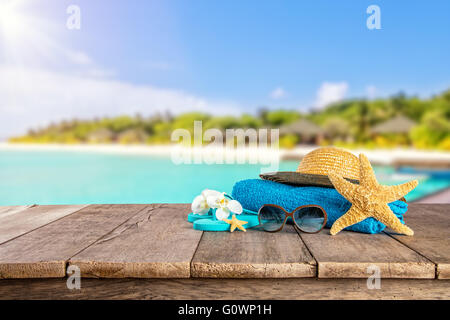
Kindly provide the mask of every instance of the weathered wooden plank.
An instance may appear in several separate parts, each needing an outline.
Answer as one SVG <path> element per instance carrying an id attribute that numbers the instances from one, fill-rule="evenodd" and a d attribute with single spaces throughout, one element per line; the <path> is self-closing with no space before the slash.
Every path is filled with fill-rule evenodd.
<path id="1" fill-rule="evenodd" d="M 87 205 L 73 205 L 51 206 L 43 205 L 45 206 L 35 206 L 25 210 L 21 210 L 17 209 L 12 211 L 7 211 L 0 219 L 0 244 L 36 229 L 56 220 L 80 210 Z"/>
<path id="2" fill-rule="evenodd" d="M 16 213 L 20 212 L 29 208 L 33 206 L 29 205 L 31 206 L 25 205 L 21 205 L 23 206 L 1 206 L 0 209 L 0 218 L 1 218 L 12 215 Z"/>
<path id="3" fill-rule="evenodd" d="M 411 204 L 405 218 L 408 224 L 414 231 L 414 237 L 406 237 L 389 232 L 390 235 L 402 243 L 429 259 L 437 265 L 437 278 L 442 279 L 450 279 L 450 204 Z"/>
<path id="4" fill-rule="evenodd" d="M 66 264 L 69 259 L 77 253 L 108 233 L 146 207 L 145 205 L 91 205 L 77 212 L 10 241 L 0 245 L 0 279 L 17 278 L 41 278 L 64 277 Z"/>
<path id="5" fill-rule="evenodd" d="M 363 299 L 397 299 L 429 299 L 446 300 L 450 299 L 450 280 L 419 280 L 397 279 L 382 279 L 380 289 L 368 289 L 366 279 L 318 279 L 310 278 L 288 279 L 202 279 L 198 278 L 184 279 L 86 279 L 82 278 L 80 290 L 69 290 L 66 285 L 66 279 L 0 280 L 0 299 L 124 299 L 141 299 L 150 300 L 169 299 L 188 300 L 211 299 L 248 299 L 253 300 L 262 299 L 266 300 L 279 299 L 299 299 L 303 300 L 320 299 L 358 300 Z"/>
<path id="6" fill-rule="evenodd" d="M 191 206 L 184 204 L 165 204 L 163 205 L 149 205 L 146 209 L 112 232 L 72 258 L 70 264 L 77 265 L 80 269 L 83 277 L 101 277 L 108 278 L 127 277 L 150 278 L 185 278 L 190 277 L 190 263 L 200 240 L 202 232 L 193 230 L 192 225 L 186 221 Z"/>
<path id="7" fill-rule="evenodd" d="M 378 267 L 382 278 L 401 278 L 424 279 L 433 279 L 435 276 L 435 265 L 427 259 L 385 234 L 365 234 L 348 231 L 342 231 L 338 234 L 334 236 L 329 235 L 329 229 L 325 229 L 317 234 L 310 234 L 300 233 L 301 237 L 316 260 L 318 264 L 318 278 L 367 278 L 375 273 L 367 268 L 374 266 Z"/>
<path id="8" fill-rule="evenodd" d="M 316 273 L 316 263 L 304 244 L 291 225 L 287 225 L 281 232 L 273 233 L 249 229 L 246 233 L 237 231 L 232 233 L 226 232 L 205 232 L 201 240 L 191 265 L 191 275 L 195 277 L 218 278 L 281 278 L 314 277 Z"/>

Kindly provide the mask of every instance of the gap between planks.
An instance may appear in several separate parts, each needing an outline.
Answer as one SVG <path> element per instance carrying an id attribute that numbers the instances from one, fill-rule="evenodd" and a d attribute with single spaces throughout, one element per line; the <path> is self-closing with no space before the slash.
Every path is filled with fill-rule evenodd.
<path id="1" fill-rule="evenodd" d="M 281 274 L 275 270 L 279 266 L 268 263 L 261 264 L 256 261 L 249 261 L 257 268 L 251 268 L 247 272 L 242 266 L 248 266 L 247 262 L 243 264 L 235 263 L 225 263 L 225 268 L 223 263 L 210 262 L 211 269 L 198 267 L 202 262 L 196 261 L 195 258 L 201 248 L 202 242 L 209 240 L 204 237 L 209 233 L 205 232 L 190 230 L 196 232 L 201 232 L 196 243 L 195 249 L 193 250 L 191 258 L 186 262 L 188 266 L 188 277 L 195 277 L 200 276 L 215 277 L 225 276 L 232 277 L 237 274 L 238 277 L 252 277 L 252 276 L 275 277 L 288 273 L 293 274 L 288 262 L 285 269 L 281 268 L 282 272 Z M 420 250 L 417 250 L 404 243 L 389 233 L 377 235 L 391 240 L 391 243 L 384 240 L 381 241 L 393 246 L 392 241 L 397 242 L 397 244 L 413 252 L 422 259 L 415 257 L 415 264 L 411 266 L 406 263 L 398 262 L 393 264 L 390 262 L 378 262 L 384 273 L 391 277 L 396 277 L 417 278 L 423 277 L 432 278 L 429 274 L 432 267 L 433 278 L 436 277 L 436 272 L 439 272 L 437 263 L 436 263 Z M 315 243 L 314 238 L 308 239 L 309 235 L 305 236 L 307 239 L 303 239 L 302 234 L 296 233 L 296 235 L 301 241 L 311 257 L 314 264 L 318 266 L 312 276 L 321 277 L 367 277 L 366 269 L 368 265 L 377 263 L 369 263 L 359 262 L 358 269 L 353 266 L 354 262 L 347 263 L 340 261 L 324 261 L 320 256 L 316 257 L 317 250 L 310 245 Z M 73 257 L 94 245 L 103 238 L 108 238 L 108 235 L 112 233 L 144 211 L 146 209 L 142 209 L 126 220 L 109 232 L 103 235 L 71 257 Z M 361 239 L 366 236 L 360 235 L 352 236 L 353 232 L 344 232 L 335 238 L 340 237 L 356 237 Z M 325 245 L 331 238 L 328 233 L 328 239 L 315 238 Z M 411 205 L 410 215 L 415 215 L 416 206 Z M 70 257 L 64 261 L 64 269 L 70 264 Z M 141 266 L 143 268 L 151 267 L 151 262 Z M 352 275 L 348 276 L 349 271 L 356 272 Z M 445 211 L 447 207 L 444 206 L 439 209 Z M 250 230 L 245 234 L 240 235 L 242 236 L 249 235 Z M 441 268 L 441 273 L 445 272 L 445 268 Z M 300 271 L 294 268 L 294 273 Z M 263 231 L 254 231 L 265 234 Z M 192 229 L 192 224 L 187 225 Z M 186 217 L 182 215 L 184 222 Z M 350 234 L 350 236 L 345 236 L 345 234 Z M 240 268 L 244 272 L 239 272 Z M 184 272 L 183 277 L 187 277 Z M 405 253 L 404 249 L 400 250 Z M 61 220 L 61 218 L 53 222 Z M 44 226 L 52 224 L 52 222 Z M 410 257 L 412 253 L 408 253 Z M 144 276 L 149 276 L 145 273 Z M 135 272 L 135 270 L 130 271 Z"/>
<path id="2" fill-rule="evenodd" d="M 384 233 L 373 235 L 364 234 L 348 231 L 344 231 L 338 235 L 333 237 L 329 235 L 329 230 L 325 229 L 320 234 L 304 234 L 298 231 L 298 236 L 317 266 L 315 276 L 319 278 L 367 278 L 373 274 L 369 267 L 375 266 L 379 268 L 382 278 L 429 279 L 435 279 L 439 270 L 436 263 L 420 250 L 414 250 L 398 239 L 394 239 Z M 303 274 L 297 270 L 290 268 L 289 264 L 282 265 L 266 264 L 243 259 L 224 259 L 223 251 L 232 250 L 234 246 L 228 246 L 221 248 L 213 245 L 221 239 L 228 243 L 227 239 L 236 242 L 231 236 L 225 236 L 215 235 L 211 232 L 205 232 L 191 262 L 191 277 L 198 277 L 281 277 L 312 276 Z M 409 216 L 417 216 L 419 207 L 412 205 L 409 211 Z M 446 210 L 447 206 L 440 206 L 441 210 Z M 441 268 L 441 276 L 446 270 Z M 274 272 L 278 266 L 280 272 Z M 211 246 L 210 253 L 206 250 Z M 244 235 L 240 240 L 245 241 Z M 287 230 L 282 230 L 279 235 Z"/>
<path id="3" fill-rule="evenodd" d="M 91 205 L 75 213 L 48 224 L 38 229 L 21 236 L 13 240 L 0 245 L 0 278 L 37 278 L 66 277 L 66 264 L 70 257 L 116 227 L 130 216 L 134 215 L 146 206 L 140 205 Z"/>
<path id="4" fill-rule="evenodd" d="M 442 215 L 438 217 L 438 213 L 448 211 L 449 205 L 427 206 L 429 212 L 424 212 L 422 205 L 410 205 L 406 219 L 407 223 L 412 222 L 411 227 L 417 231 L 414 237 L 410 237 L 385 233 L 370 235 L 352 232 L 344 231 L 333 237 L 329 235 L 329 230 L 324 230 L 317 234 L 310 234 L 298 233 L 303 240 L 318 264 L 318 278 L 340 278 L 367 277 L 371 275 L 367 268 L 373 265 L 378 266 L 381 272 L 381 277 L 388 278 L 406 278 L 419 279 L 423 278 L 432 279 L 437 278 L 444 279 L 446 263 L 440 267 L 437 260 L 429 254 L 433 253 L 442 260 L 450 258 L 449 246 L 444 244 L 448 242 L 447 227 L 449 220 L 447 216 Z M 435 218 L 429 222 L 430 212 L 434 213 Z M 433 236 L 438 230 L 440 233 Z M 413 245 L 408 245 L 409 241 Z"/>
<path id="5" fill-rule="evenodd" d="M 409 215 L 405 218 L 407 223 L 415 232 L 414 237 L 405 237 L 388 230 L 385 233 L 405 246 L 418 253 L 436 265 L 435 274 L 437 279 L 450 279 L 450 239 L 449 235 L 450 225 L 450 205 L 438 204 L 413 204 L 408 211 Z"/>
<path id="6" fill-rule="evenodd" d="M 190 278 L 190 264 L 203 233 L 193 229 L 191 224 L 186 221 L 189 208 L 189 204 L 160 204 L 156 205 L 148 205 L 148 210 L 143 210 L 124 223 L 109 234 L 103 236 L 89 247 L 84 249 L 70 259 L 69 264 L 76 265 L 80 268 L 82 276 L 86 277 L 117 278 L 129 277 L 140 278 Z"/>
<path id="7" fill-rule="evenodd" d="M 222 232 L 204 232 L 198 247 L 191 262 L 191 277 L 196 278 L 292 278 L 315 277 L 317 264 L 309 252 L 302 240 L 291 225 L 287 225 L 281 233 L 268 233 L 261 230 L 249 229 L 245 232 L 236 231 L 232 233 Z"/>

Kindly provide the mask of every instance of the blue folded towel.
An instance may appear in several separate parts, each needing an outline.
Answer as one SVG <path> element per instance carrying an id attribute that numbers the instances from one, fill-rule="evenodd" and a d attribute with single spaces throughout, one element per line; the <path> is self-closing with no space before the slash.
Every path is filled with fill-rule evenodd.
<path id="1" fill-rule="evenodd" d="M 314 204 L 322 206 L 327 213 L 328 219 L 326 227 L 330 228 L 335 221 L 349 210 L 351 203 L 347 200 L 334 189 L 332 188 L 315 187 L 307 186 L 301 187 L 288 185 L 260 179 L 241 180 L 235 184 L 232 191 L 233 198 L 240 202 L 245 209 L 257 212 L 262 205 L 267 204 L 275 204 L 280 206 L 289 211 L 293 210 L 301 205 Z M 345 229 L 359 232 L 372 234 L 381 232 L 385 229 L 385 225 L 375 219 L 370 217 L 360 222 Z M 407 210 L 407 203 L 398 200 L 389 204 L 389 206 L 393 212 L 400 220 L 404 224 L 403 215 Z"/>

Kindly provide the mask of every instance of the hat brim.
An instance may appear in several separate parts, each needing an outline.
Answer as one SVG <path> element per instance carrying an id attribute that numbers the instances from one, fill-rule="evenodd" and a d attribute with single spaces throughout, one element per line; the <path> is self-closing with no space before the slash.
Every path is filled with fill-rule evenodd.
<path id="1" fill-rule="evenodd" d="M 298 186 L 316 186 L 334 188 L 334 186 L 326 175 L 311 174 L 307 174 L 290 171 L 282 171 L 280 172 L 276 172 L 260 174 L 260 177 L 265 180 L 268 180 L 280 183 Z M 359 180 L 344 178 L 352 183 L 359 184 Z"/>

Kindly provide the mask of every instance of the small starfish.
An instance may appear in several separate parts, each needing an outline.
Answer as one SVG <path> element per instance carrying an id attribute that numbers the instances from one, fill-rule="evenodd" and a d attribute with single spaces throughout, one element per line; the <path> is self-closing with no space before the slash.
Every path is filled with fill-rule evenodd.
<path id="1" fill-rule="evenodd" d="M 359 158 L 360 162 L 360 185 L 351 183 L 334 173 L 328 175 L 331 182 L 339 193 L 352 203 L 351 208 L 334 223 L 330 231 L 331 235 L 335 235 L 343 229 L 364 220 L 369 217 L 373 217 L 392 229 L 397 232 L 411 236 L 414 234 L 413 230 L 401 223 L 397 217 L 391 210 L 387 204 L 399 199 L 408 193 L 418 185 L 418 181 L 414 180 L 400 185 L 392 186 L 384 186 L 379 184 L 372 169 L 370 162 L 364 154 L 360 154 Z"/>
<path id="2" fill-rule="evenodd" d="M 230 228 L 230 232 L 232 232 L 237 228 L 245 232 L 246 232 L 246 229 L 242 226 L 248 223 L 247 221 L 242 221 L 237 219 L 235 215 L 233 214 L 231 220 L 227 219 L 224 219 L 225 222 L 231 225 Z"/>

